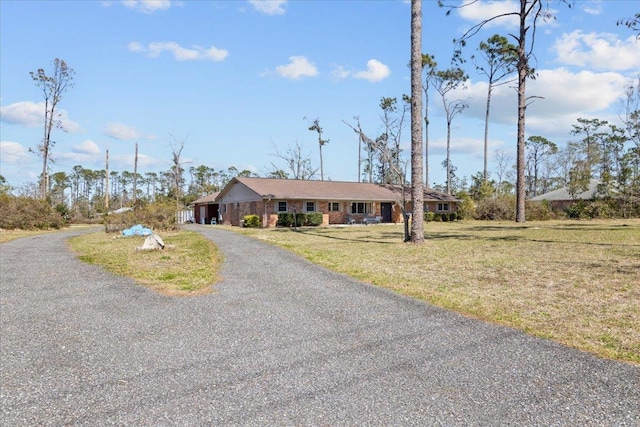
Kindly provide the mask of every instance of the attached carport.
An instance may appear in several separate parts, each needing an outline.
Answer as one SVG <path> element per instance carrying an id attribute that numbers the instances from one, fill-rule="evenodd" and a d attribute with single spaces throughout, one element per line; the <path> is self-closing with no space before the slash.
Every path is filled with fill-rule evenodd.
<path id="1" fill-rule="evenodd" d="M 218 203 L 214 203 L 215 198 L 218 196 L 219 192 L 214 192 L 198 199 L 193 202 L 193 214 L 194 222 L 200 224 L 214 224 L 219 222 L 220 215 Z"/>

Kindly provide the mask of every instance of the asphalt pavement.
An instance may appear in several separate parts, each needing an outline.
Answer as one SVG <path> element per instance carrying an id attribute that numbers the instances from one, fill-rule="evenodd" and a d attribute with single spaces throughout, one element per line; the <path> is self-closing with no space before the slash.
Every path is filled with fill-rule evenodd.
<path id="1" fill-rule="evenodd" d="M 210 295 L 195 297 L 167 297 L 78 260 L 68 249 L 64 239 L 86 231 L 73 230 L 20 239 L 0 245 L 0 424 L 4 426 L 66 425 L 197 426 L 640 426 L 640 366 L 606 360 L 507 328 L 466 318 L 320 268 L 290 253 L 216 226 L 190 225 L 217 244 L 225 256 L 221 280 Z"/>

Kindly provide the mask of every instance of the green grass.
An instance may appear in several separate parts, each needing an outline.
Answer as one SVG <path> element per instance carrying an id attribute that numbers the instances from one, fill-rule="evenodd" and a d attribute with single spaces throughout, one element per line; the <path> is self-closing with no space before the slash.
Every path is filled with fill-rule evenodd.
<path id="1" fill-rule="evenodd" d="M 145 238 L 140 236 L 122 237 L 102 232 L 83 235 L 70 239 L 69 245 L 82 261 L 100 266 L 117 275 L 131 277 L 139 283 L 165 295 L 185 296 L 202 294 L 211 292 L 211 285 L 218 281 L 218 273 L 222 258 L 215 245 L 210 241 L 197 233 L 180 231 L 160 233 L 165 243 L 165 249 L 154 251 L 136 251 L 136 247 L 141 246 Z"/>
<path id="2" fill-rule="evenodd" d="M 232 229 L 243 234 L 275 244 L 328 268 L 367 282 L 476 318 L 512 327 L 608 358 L 640 363 L 640 220 L 609 221 L 560 221 L 516 223 L 473 222 L 425 223 L 426 242 L 423 246 L 402 242 L 403 225 L 394 225 L 306 228 L 297 231 L 280 229 Z"/>

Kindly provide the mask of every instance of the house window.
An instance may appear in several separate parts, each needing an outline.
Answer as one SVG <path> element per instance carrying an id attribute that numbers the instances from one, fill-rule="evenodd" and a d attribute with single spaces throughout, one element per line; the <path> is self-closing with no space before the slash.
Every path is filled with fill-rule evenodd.
<path id="1" fill-rule="evenodd" d="M 287 202 L 285 201 L 279 201 L 277 205 L 277 211 L 280 212 L 287 212 Z"/>
<path id="2" fill-rule="evenodd" d="M 438 211 L 449 211 L 449 204 L 447 203 L 438 203 Z"/>
<path id="3" fill-rule="evenodd" d="M 351 213 L 354 214 L 370 214 L 372 211 L 372 203 L 370 202 L 352 202 L 351 205 Z"/>
<path id="4" fill-rule="evenodd" d="M 328 205 L 328 209 L 329 211 L 333 211 L 335 212 L 340 210 L 340 207 L 339 202 L 329 202 Z"/>
<path id="5" fill-rule="evenodd" d="M 314 212 L 316 211 L 315 206 L 315 202 L 311 201 L 307 201 L 306 203 L 305 201 L 304 207 L 306 212 Z"/>

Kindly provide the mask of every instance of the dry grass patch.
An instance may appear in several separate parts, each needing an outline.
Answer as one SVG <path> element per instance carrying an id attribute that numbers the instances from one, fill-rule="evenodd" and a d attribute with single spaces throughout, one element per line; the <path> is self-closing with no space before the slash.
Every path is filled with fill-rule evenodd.
<path id="1" fill-rule="evenodd" d="M 283 247 L 323 266 L 373 284 L 391 289 L 476 318 L 512 327 L 608 358 L 640 363 L 640 220 L 578 222 L 572 221 L 528 222 L 524 224 L 484 222 L 429 223 L 425 225 L 427 241 L 421 246 L 402 243 L 403 225 L 390 225 L 314 228 L 301 229 L 297 231 L 277 229 L 233 229 Z"/>
<path id="2" fill-rule="evenodd" d="M 164 295 L 179 296 L 191 296 L 211 293 L 211 285 L 218 281 L 218 272 L 222 260 L 216 246 L 210 241 L 196 232 L 174 231 L 160 234 L 165 244 L 165 249 L 153 251 L 136 251 L 136 247 L 141 246 L 145 238 L 140 236 L 122 237 L 102 232 L 89 234 L 70 239 L 70 245 L 80 259 L 86 262 L 102 266 L 107 270 L 117 275 L 131 277 L 139 283 Z"/>

